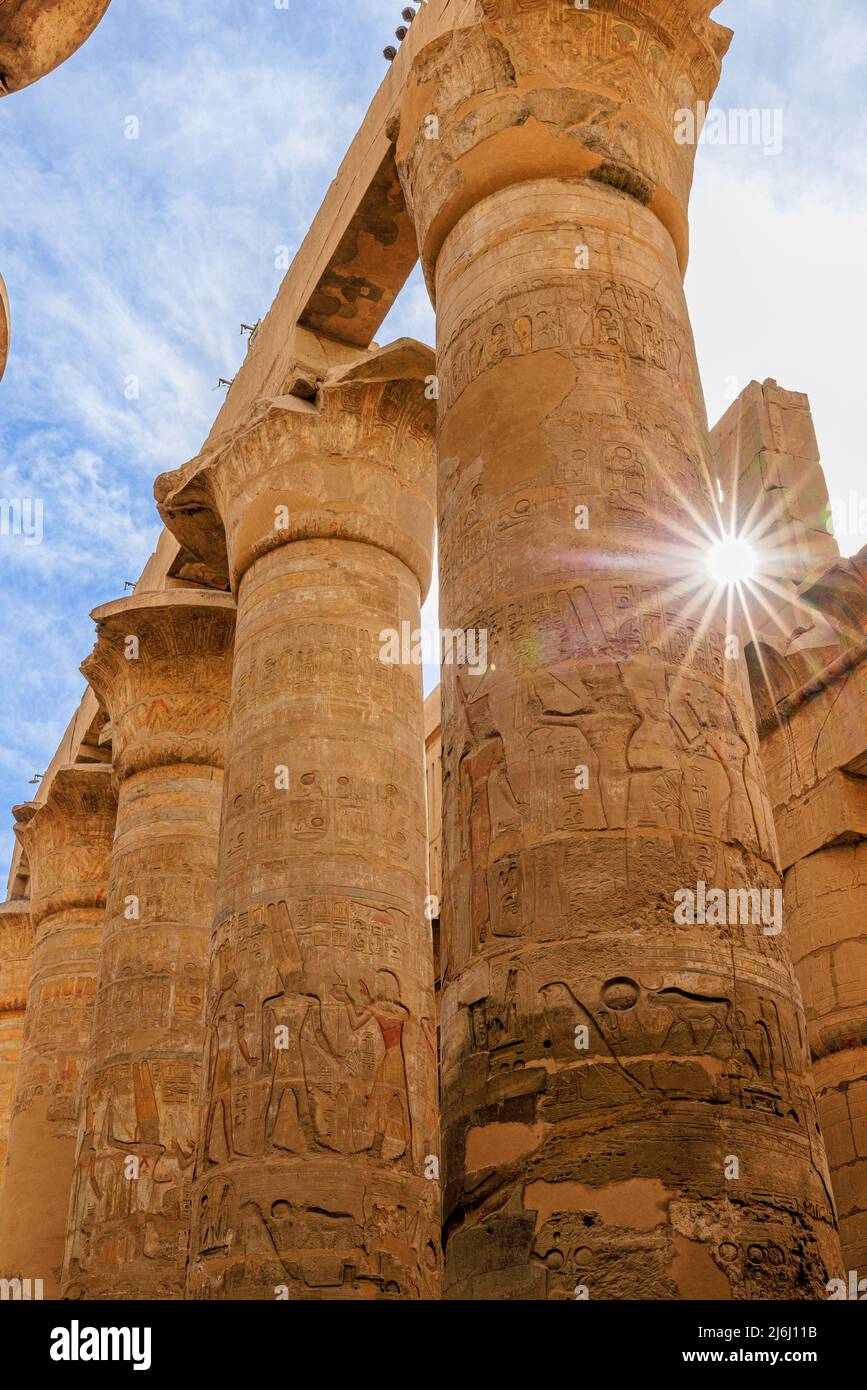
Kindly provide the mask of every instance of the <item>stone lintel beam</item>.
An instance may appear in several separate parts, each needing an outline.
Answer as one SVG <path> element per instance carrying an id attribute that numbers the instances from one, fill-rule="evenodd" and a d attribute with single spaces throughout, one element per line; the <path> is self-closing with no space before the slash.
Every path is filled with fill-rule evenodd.
<path id="1" fill-rule="evenodd" d="M 367 349 L 418 259 L 414 226 L 408 214 L 394 161 L 393 147 L 389 147 L 300 317 L 302 326 L 360 348 Z"/>
<path id="2" fill-rule="evenodd" d="M 154 487 L 161 517 L 185 548 L 216 573 L 225 575 L 235 593 L 245 572 L 258 557 L 297 539 L 344 539 L 378 546 L 403 561 L 417 578 L 423 595 L 427 592 L 431 574 L 430 526 L 418 524 L 420 516 L 433 514 L 433 483 L 428 462 L 437 409 L 425 384 L 436 370 L 433 350 L 408 339 L 402 340 L 328 371 L 313 401 L 287 396 L 258 401 L 247 421 L 179 470 L 159 476 Z"/>
<path id="3" fill-rule="evenodd" d="M 421 6 L 381 84 L 282 283 L 273 304 L 252 339 L 245 361 L 237 373 L 209 436 L 209 444 L 240 425 L 257 399 L 285 394 L 298 361 L 319 372 L 350 358 L 359 347 L 368 348 L 419 256 L 407 233 L 411 224 L 394 182 L 395 117 L 414 55 L 437 36 L 474 19 L 478 0 L 428 0 Z"/>
<path id="4" fill-rule="evenodd" d="M 138 594 L 101 606 L 92 615 L 97 625 L 97 646 L 80 668 L 107 710 L 111 721 L 115 774 L 118 781 L 151 767 L 193 764 L 221 767 L 228 692 L 226 674 L 231 655 L 236 606 L 230 595 L 209 590 L 179 589 Z"/>
<path id="5" fill-rule="evenodd" d="M 671 234 L 682 274 L 689 258 L 687 210 L 699 127 L 692 142 L 677 143 L 677 112 L 711 101 L 732 33 L 707 17 L 716 4 L 674 0 L 662 5 L 649 0 L 596 0 L 590 11 L 544 0 L 480 0 L 472 23 L 438 36 L 416 54 L 404 91 L 396 139 L 396 161 L 417 232 L 423 268 L 432 299 L 435 293 L 434 268 L 445 238 L 472 206 L 499 190 L 537 178 L 594 179 L 622 191 L 652 211 Z"/>
<path id="6" fill-rule="evenodd" d="M 100 22 L 109 6 L 110 0 L 5 0 L 0 18 L 0 96 L 17 91 L 36 81 L 66 61 L 87 39 Z"/>

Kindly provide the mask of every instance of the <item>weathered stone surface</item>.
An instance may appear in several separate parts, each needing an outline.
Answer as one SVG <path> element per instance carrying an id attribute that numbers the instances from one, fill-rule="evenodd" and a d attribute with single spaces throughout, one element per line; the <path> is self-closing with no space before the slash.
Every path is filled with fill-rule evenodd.
<path id="1" fill-rule="evenodd" d="M 239 603 L 208 1011 L 210 1030 L 194 1195 L 190 1296 L 234 1298 L 375 1298 L 431 1296 L 438 1287 L 438 1188 L 424 1173 L 437 1145 L 434 1000 L 430 925 L 425 917 L 426 853 L 421 675 L 419 666 L 383 664 L 381 633 L 418 625 L 420 600 L 429 583 L 433 532 L 433 406 L 425 398 L 424 378 L 434 371 L 431 351 L 403 341 L 328 376 L 314 404 L 291 397 L 262 404 L 248 424 L 186 469 L 157 481 L 162 515 L 191 553 L 216 566 L 221 554 Z"/>
<path id="2" fill-rule="evenodd" d="M 11 329 L 10 311 L 8 297 L 4 281 L 0 275 L 0 380 L 4 373 L 8 357 Z"/>
<path id="3" fill-rule="evenodd" d="M 790 579 L 800 582 L 815 569 L 838 557 L 839 551 L 829 526 L 830 504 L 807 396 L 780 388 L 774 380 L 750 383 L 710 433 L 719 478 L 734 513 L 729 519 L 739 533 L 752 537 L 761 556 L 762 569 L 778 580 Z M 768 595 L 772 604 L 778 595 Z"/>
<path id="4" fill-rule="evenodd" d="M 679 925 L 674 895 L 685 886 L 777 890 L 776 846 L 742 662 L 725 660 L 726 609 L 704 611 L 695 550 L 680 567 L 678 539 L 697 519 L 716 530 L 715 489 L 701 392 L 680 274 L 686 255 L 686 208 L 694 148 L 674 145 L 674 110 L 711 97 L 729 34 L 705 18 L 713 5 L 600 3 L 587 12 L 544 1 L 480 0 L 476 22 L 418 53 L 402 109 L 396 157 L 437 307 L 441 609 L 444 628 L 488 632 L 487 673 L 443 667 L 443 954 L 442 1053 L 446 1294 L 453 1297 L 571 1297 L 580 1283 L 596 1298 L 817 1297 L 839 1265 L 839 1244 L 787 945 L 757 924 Z M 439 140 L 424 136 L 426 114 L 439 119 Z M 724 1171 L 732 1155 L 741 1167 L 734 1181 Z"/>
<path id="5" fill-rule="evenodd" d="M 66 1298 L 183 1298 L 189 1242 L 190 1191 L 198 1125 L 200 1077 L 205 1040 L 205 999 L 216 874 L 224 744 L 236 609 L 231 596 L 197 589 L 129 597 L 95 610 L 98 643 L 82 669 L 110 715 L 119 798 L 104 935 L 99 960 L 93 1030 L 84 1092 L 64 1274 Z"/>
<path id="6" fill-rule="evenodd" d="M 798 861 L 786 874 L 786 902 L 798 972 L 804 997 L 817 1100 L 838 1212 L 845 1268 L 863 1271 L 867 1264 L 867 928 L 867 839 L 829 848 Z"/>
<path id="7" fill-rule="evenodd" d="M 93 1012 L 96 970 L 103 924 L 116 809 L 109 767 L 70 767 L 57 773 L 48 800 L 35 809 L 22 807 L 16 831 L 26 847 L 31 871 L 31 912 L 34 934 L 31 976 L 27 996 L 24 1037 L 8 1144 L 6 1178 L 0 1197 L 0 1276 L 43 1279 L 45 1297 L 58 1297 L 82 1087 Z"/>
<path id="8" fill-rule="evenodd" d="M 429 0 L 419 11 L 237 375 L 202 454 L 156 486 L 167 526 L 134 597 L 98 610 L 99 644 L 85 667 L 112 723 L 89 688 L 32 804 L 17 810 L 29 853 L 15 852 L 9 893 L 34 900 L 37 941 L 10 1155 L 15 1209 L 0 1199 L 0 1272 L 43 1278 L 56 1295 L 76 1113 L 80 1115 L 63 1287 L 70 1297 L 398 1298 L 439 1295 L 435 1026 L 442 1025 L 448 1296 L 475 1298 L 629 1298 L 824 1297 L 827 1275 L 841 1272 L 825 1155 L 803 1044 L 808 1037 L 850 1269 L 867 1257 L 864 912 L 867 554 L 843 561 L 824 527 L 827 498 L 806 396 L 754 382 L 709 437 L 682 288 L 694 147 L 673 141 L 676 114 L 711 96 L 728 39 L 703 0 Z M 761 533 L 774 608 L 746 655 L 774 812 L 772 816 L 741 662 L 725 659 L 726 612 L 708 608 L 685 536 L 726 527 L 733 515 Z M 381 661 L 382 635 L 415 627 L 431 564 L 432 404 L 441 400 L 439 504 L 443 618 L 450 629 L 488 634 L 487 668 L 444 667 L 444 833 L 439 827 L 439 691 L 421 708 L 419 668 Z M 56 829 L 71 762 L 97 764 L 112 751 L 120 803 L 92 1038 L 87 1048 L 99 929 L 98 893 L 45 896 L 45 875 L 94 878 L 91 832 Z M 779 843 L 786 875 L 784 933 L 766 936 L 759 922 L 689 925 L 673 916 L 678 888 L 776 889 Z M 367 349 L 416 259 L 415 236 L 438 313 L 439 364 L 415 343 Z M 25 967 L 6 930 L 20 908 L 0 910 L 0 1129 Z M 20 27 L 40 16 L 70 33 L 85 9 L 21 0 L 5 7 Z M 218 853 L 217 821 L 233 598 L 239 610 Z M 431 996 L 434 962 L 445 978 L 441 1009 Z M 789 964 L 793 950 L 806 1004 L 806 1026 Z M 135 663 L 125 660 L 128 637 L 146 639 Z M 0 299 L 0 370 L 9 325 Z M 216 883 L 215 935 L 204 956 Z"/>
<path id="9" fill-rule="evenodd" d="M 68 59 L 89 37 L 107 10 L 110 0 L 4 0 L 0 22 L 0 95 L 16 91 L 36 81 Z"/>
<path id="10" fill-rule="evenodd" d="M 18 1067 L 23 1043 L 25 1007 L 31 971 L 32 935 L 29 901 L 10 901 L 0 905 L 0 1192 L 3 1186 L 8 1134 L 16 1088 Z"/>
<path id="11" fill-rule="evenodd" d="M 762 735 L 762 752 L 778 830 L 784 878 L 784 904 L 805 1009 L 819 1117 L 828 1154 L 846 1269 L 863 1269 L 867 1256 L 867 864 L 867 741 L 864 718 L 867 707 L 867 587 L 864 583 L 867 549 L 850 560 L 835 558 L 812 573 L 797 588 L 801 632 L 819 634 L 820 641 L 772 645 L 766 632 L 754 646 L 750 677 Z"/>

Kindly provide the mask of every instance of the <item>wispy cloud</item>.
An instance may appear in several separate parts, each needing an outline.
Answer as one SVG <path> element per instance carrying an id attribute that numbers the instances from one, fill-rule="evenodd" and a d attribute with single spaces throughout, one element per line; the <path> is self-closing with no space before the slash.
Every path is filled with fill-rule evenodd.
<path id="1" fill-rule="evenodd" d="M 2 102 L 0 262 L 13 305 L 13 352 L 0 392 L 0 477 L 4 494 L 45 499 L 45 538 L 42 547 L 0 543 L 0 566 L 5 604 L 0 653 L 7 679 L 0 750 L 0 809 L 28 795 L 27 779 L 48 762 L 83 687 L 76 667 L 93 643 L 88 611 L 135 578 L 158 533 L 151 480 L 196 452 L 222 400 L 216 379 L 234 375 L 246 347 L 239 328 L 267 311 L 281 279 L 274 248 L 298 246 L 386 67 L 381 52 L 400 20 L 401 0 L 327 0 L 280 9 L 268 0 L 114 0 L 101 26 L 78 54 L 46 80 Z M 781 106 L 785 117 L 784 152 L 771 159 L 748 147 L 701 150 L 693 206 L 693 253 L 687 288 L 712 420 L 725 409 L 727 378 L 771 377 L 811 395 L 832 492 L 862 485 L 860 325 L 867 309 L 860 252 L 867 226 L 867 170 L 862 142 L 864 99 L 859 63 L 867 35 L 863 0 L 829 0 L 821 6 L 762 0 L 725 0 L 714 16 L 737 31 L 718 99 L 724 106 Z M 417 271 L 378 337 L 433 337 L 433 316 Z M 435 625 L 436 591 L 426 605 L 426 619 Z"/>

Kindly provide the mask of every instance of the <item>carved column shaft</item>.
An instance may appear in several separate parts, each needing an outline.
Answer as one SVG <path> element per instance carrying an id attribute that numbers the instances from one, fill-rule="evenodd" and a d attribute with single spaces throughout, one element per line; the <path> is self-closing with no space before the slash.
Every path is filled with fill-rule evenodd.
<path id="1" fill-rule="evenodd" d="M 64 1243 L 74 1163 L 80 1101 L 92 1020 L 96 970 L 102 931 L 116 808 L 110 769 L 100 766 L 59 769 L 45 802 L 25 809 L 30 820 L 15 828 L 28 853 L 31 875 L 31 910 L 34 933 L 32 972 L 28 989 L 24 1038 L 8 1145 L 6 1179 L 0 1201 L 0 1275 L 43 1280 L 45 1298 L 59 1297 Z"/>
<path id="2" fill-rule="evenodd" d="M 180 590 L 132 597 L 95 610 L 99 641 L 82 668 L 110 714 L 119 793 L 117 823 L 80 1134 L 65 1270 L 66 1297 L 180 1299 L 184 1292 L 189 1239 L 190 1190 L 197 1128 L 197 1107 L 205 1032 L 205 996 L 218 847 L 224 737 L 234 629 L 234 602 L 227 594 Z"/>
<path id="3" fill-rule="evenodd" d="M 727 612 L 702 586 L 705 547 L 717 527 L 704 410 L 682 284 L 692 149 L 674 145 L 674 108 L 711 97 L 727 36 L 693 6 L 601 3 L 587 13 L 551 0 L 480 0 L 480 22 L 436 41 L 418 54 L 401 115 L 397 157 L 437 309 L 441 608 L 443 627 L 488 634 L 488 666 L 484 675 L 443 667 L 444 849 L 442 1048 L 446 1294 L 453 1297 L 591 1298 L 819 1297 L 840 1256 L 787 945 L 757 920 L 674 917 L 681 891 L 778 890 L 774 836 L 742 663 L 726 660 Z"/>
<path id="4" fill-rule="evenodd" d="M 32 932 L 29 901 L 10 901 L 0 905 L 0 1191 L 4 1181 L 7 1144 L 23 1040 L 27 988 L 31 974 Z"/>
<path id="5" fill-rule="evenodd" d="M 438 1282 L 438 1214 L 434 1012 L 430 924 L 425 920 L 426 864 L 421 670 L 380 660 L 384 632 L 418 627 L 421 596 L 429 580 L 432 539 L 432 413 L 420 378 L 433 370 L 430 352 L 400 345 L 328 380 L 315 406 L 289 399 L 265 404 L 248 429 L 184 475 L 158 482 L 163 515 L 192 551 L 216 564 L 200 534 L 204 487 L 209 487 L 228 541 L 228 572 L 239 597 L 209 1007 L 210 1039 L 194 1203 L 193 1297 L 328 1299 L 432 1296 Z"/>

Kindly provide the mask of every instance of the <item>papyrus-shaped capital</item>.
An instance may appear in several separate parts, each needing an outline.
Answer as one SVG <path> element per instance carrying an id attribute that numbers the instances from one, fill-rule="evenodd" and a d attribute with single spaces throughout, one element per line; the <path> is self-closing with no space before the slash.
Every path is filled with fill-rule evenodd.
<path id="1" fill-rule="evenodd" d="M 154 491 L 162 518 L 184 547 L 237 592 L 241 579 L 258 557 L 295 540 L 339 539 L 374 545 L 397 556 L 416 576 L 424 594 L 430 582 L 434 526 L 435 356 L 430 348 L 405 339 L 328 372 L 314 402 L 291 395 L 260 400 L 240 429 L 222 437 L 185 467 L 157 478 Z"/>
<path id="2" fill-rule="evenodd" d="M 54 913 L 72 909 L 102 909 L 105 905 L 116 816 L 116 799 L 112 786 L 111 768 L 103 764 L 89 766 L 70 766 L 58 769 L 47 797 L 26 820 L 17 819 L 15 831 L 27 854 L 31 872 L 31 911 L 34 927 Z"/>
<path id="3" fill-rule="evenodd" d="M 135 595 L 102 606 L 92 613 L 97 626 L 97 643 L 81 669 L 111 718 L 115 772 L 118 780 L 149 767 L 188 764 L 222 766 L 235 621 L 235 604 L 230 595 L 214 591 L 181 589 Z"/>
<path id="4" fill-rule="evenodd" d="M 688 255 L 687 210 L 696 146 L 709 102 L 717 86 L 731 32 L 708 18 L 719 0 L 595 0 L 588 10 L 560 0 L 480 0 L 478 22 L 446 32 L 416 55 L 402 101 L 396 150 L 398 171 L 417 230 L 424 271 L 433 295 L 435 263 L 447 234 L 476 202 L 505 187 L 538 178 L 591 178 L 614 187 L 652 209 L 672 235 L 682 271 Z M 679 138 L 683 112 L 692 112 L 692 138 Z"/>

